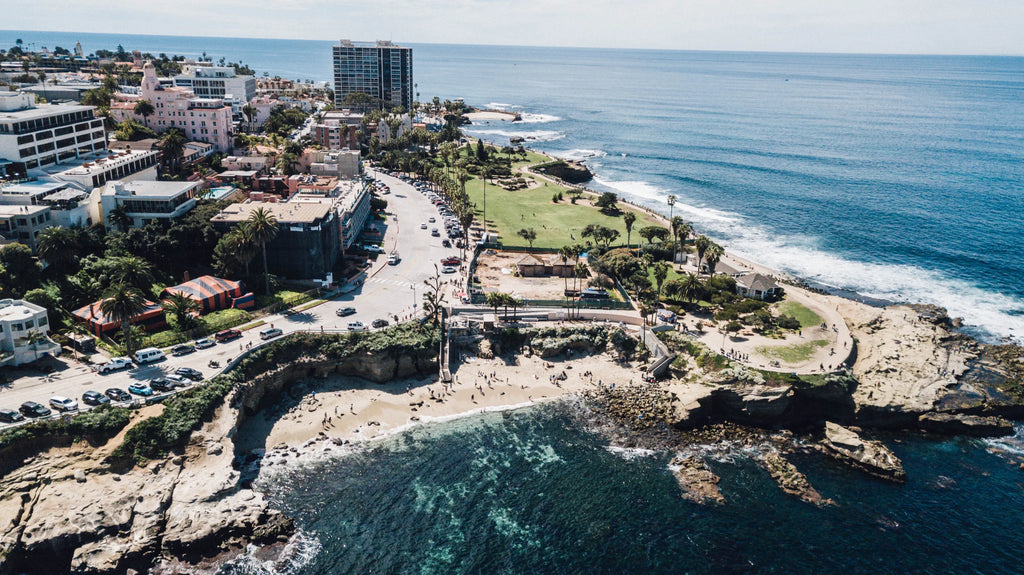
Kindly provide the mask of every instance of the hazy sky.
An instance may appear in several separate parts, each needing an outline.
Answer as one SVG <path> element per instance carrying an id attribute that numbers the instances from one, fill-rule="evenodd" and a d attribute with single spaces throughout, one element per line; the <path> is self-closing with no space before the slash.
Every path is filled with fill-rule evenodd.
<path id="1" fill-rule="evenodd" d="M 14 0 L 0 0 L 3 28 L 11 30 L 42 30 L 208 36 L 227 36 L 334 40 L 345 38 L 360 40 L 391 39 L 397 42 L 726 50 L 962 54 L 1024 54 L 1024 0 L 443 0 L 169 0 L 120 2 L 111 0 L 35 0 L 10 11 Z"/>

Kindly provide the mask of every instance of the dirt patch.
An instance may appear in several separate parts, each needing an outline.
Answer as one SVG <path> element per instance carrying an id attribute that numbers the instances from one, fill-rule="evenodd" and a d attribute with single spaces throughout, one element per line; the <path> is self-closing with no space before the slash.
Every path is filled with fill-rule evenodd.
<path id="1" fill-rule="evenodd" d="M 522 298 L 531 299 L 556 300 L 563 299 L 567 281 L 570 289 L 574 283 L 572 278 L 565 279 L 560 277 L 523 277 L 516 275 L 516 262 L 527 254 L 523 252 L 496 251 L 492 256 L 482 252 L 477 260 L 476 274 L 479 278 L 485 292 L 492 292 L 496 291 L 515 295 Z"/>

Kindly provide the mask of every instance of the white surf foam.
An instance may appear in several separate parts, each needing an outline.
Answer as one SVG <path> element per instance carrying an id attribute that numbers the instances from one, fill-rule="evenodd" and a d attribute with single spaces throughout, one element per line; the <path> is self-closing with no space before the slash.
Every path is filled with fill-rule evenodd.
<path id="1" fill-rule="evenodd" d="M 485 135 L 499 136 L 507 138 L 516 137 L 522 137 L 528 141 L 540 142 L 557 140 L 565 137 L 565 133 L 557 131 L 551 131 L 541 130 L 520 132 L 494 129 L 476 129 L 464 128 L 463 131 L 475 135 Z"/>
<path id="2" fill-rule="evenodd" d="M 507 110 L 518 108 L 522 107 L 517 105 L 512 104 L 497 102 L 493 102 L 484 105 L 484 109 Z"/>
<path id="3" fill-rule="evenodd" d="M 1020 342 L 1024 337 L 1024 299 L 986 290 L 967 281 L 950 277 L 942 272 L 905 264 L 872 263 L 848 259 L 822 249 L 817 238 L 798 235 L 780 235 L 762 228 L 741 215 L 687 203 L 682 198 L 674 205 L 674 212 L 693 222 L 698 230 L 714 238 L 734 253 L 757 263 L 835 288 L 850 290 L 871 298 L 910 303 L 930 303 L 945 307 L 951 317 L 963 317 L 966 326 L 974 332 L 991 340 L 1010 336 Z M 616 181 L 595 177 L 596 182 L 620 192 L 624 198 L 647 204 L 652 200 L 658 202 L 657 210 L 667 215 L 668 209 L 663 203 L 670 191 L 642 181 Z"/>
<path id="4" fill-rule="evenodd" d="M 593 149 L 574 149 L 570 150 L 548 152 L 553 156 L 564 159 L 579 161 L 607 156 L 607 153 L 601 150 Z"/>
<path id="5" fill-rule="evenodd" d="M 519 114 L 521 119 L 515 123 L 529 124 L 532 123 L 548 123 L 562 120 L 562 118 L 553 115 L 530 113 L 523 112 Z"/>
<path id="6" fill-rule="evenodd" d="M 657 452 L 651 449 L 639 448 L 631 448 L 616 446 L 605 446 L 607 451 L 625 460 L 630 461 L 655 455 Z"/>

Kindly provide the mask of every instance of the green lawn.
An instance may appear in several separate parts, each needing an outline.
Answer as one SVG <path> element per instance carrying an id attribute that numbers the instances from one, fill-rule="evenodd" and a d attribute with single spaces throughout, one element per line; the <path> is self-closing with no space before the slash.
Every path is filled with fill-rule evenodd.
<path id="1" fill-rule="evenodd" d="M 256 295 L 256 309 L 260 309 L 267 306 L 284 301 L 291 301 L 297 299 L 302 292 L 284 289 L 282 289 L 269 296 L 267 295 Z"/>
<path id="2" fill-rule="evenodd" d="M 585 226 L 592 223 L 619 230 L 621 235 L 616 244 L 625 245 L 626 231 L 620 215 L 609 217 L 590 205 L 586 195 L 573 205 L 566 194 L 560 203 L 552 203 L 551 198 L 557 192 L 565 192 L 565 188 L 551 183 L 527 190 L 507 191 L 489 182 L 486 188 L 486 199 L 488 231 L 499 233 L 500 244 L 505 247 L 528 247 L 529 243 L 515 234 L 521 229 L 533 227 L 537 235 L 533 248 L 557 249 L 571 243 L 586 243 L 579 234 Z M 471 201 L 476 204 L 477 219 L 483 218 L 484 188 L 482 180 L 474 178 L 466 183 L 466 189 Z M 633 226 L 632 242 L 634 246 L 641 239 L 637 233 L 641 227 L 658 223 L 655 218 L 642 211 L 636 211 L 637 218 Z M 632 209 L 627 206 L 620 204 L 621 209 Z"/>
<path id="3" fill-rule="evenodd" d="M 818 326 L 822 323 L 822 318 L 814 312 L 805 306 L 794 301 L 786 300 L 777 305 L 776 309 L 780 315 L 790 315 L 797 319 L 800 323 L 802 328 Z"/>
<path id="4" fill-rule="evenodd" d="M 765 357 L 788 363 L 797 363 L 805 361 L 815 354 L 818 348 L 824 347 L 828 345 L 828 340 L 816 340 L 805 343 L 777 347 L 771 346 L 760 346 L 756 350 Z"/>

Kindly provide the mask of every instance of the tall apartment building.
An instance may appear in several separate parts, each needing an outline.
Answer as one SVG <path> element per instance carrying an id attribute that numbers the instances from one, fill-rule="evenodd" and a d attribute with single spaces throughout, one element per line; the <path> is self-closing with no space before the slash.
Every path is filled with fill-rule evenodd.
<path id="1" fill-rule="evenodd" d="M 359 149 L 357 133 L 361 128 L 364 114 L 345 110 L 324 112 L 319 122 L 313 124 L 310 133 L 315 141 L 330 150 L 338 150 L 346 148 L 355 150 Z"/>
<path id="2" fill-rule="evenodd" d="M 336 107 L 341 108 L 347 95 L 353 93 L 364 93 L 384 101 L 391 107 L 401 106 L 408 109 L 413 101 L 413 64 L 412 49 L 396 45 L 388 41 L 378 41 L 374 44 L 341 40 L 338 46 L 333 46 L 334 78 L 334 95 Z"/>
<path id="3" fill-rule="evenodd" d="M 28 170 L 61 162 L 106 148 L 106 139 L 102 120 L 94 118 L 94 106 L 72 105 L 35 105 L 35 95 L 16 92 L 0 91 L 0 177 L 22 175 Z"/>

